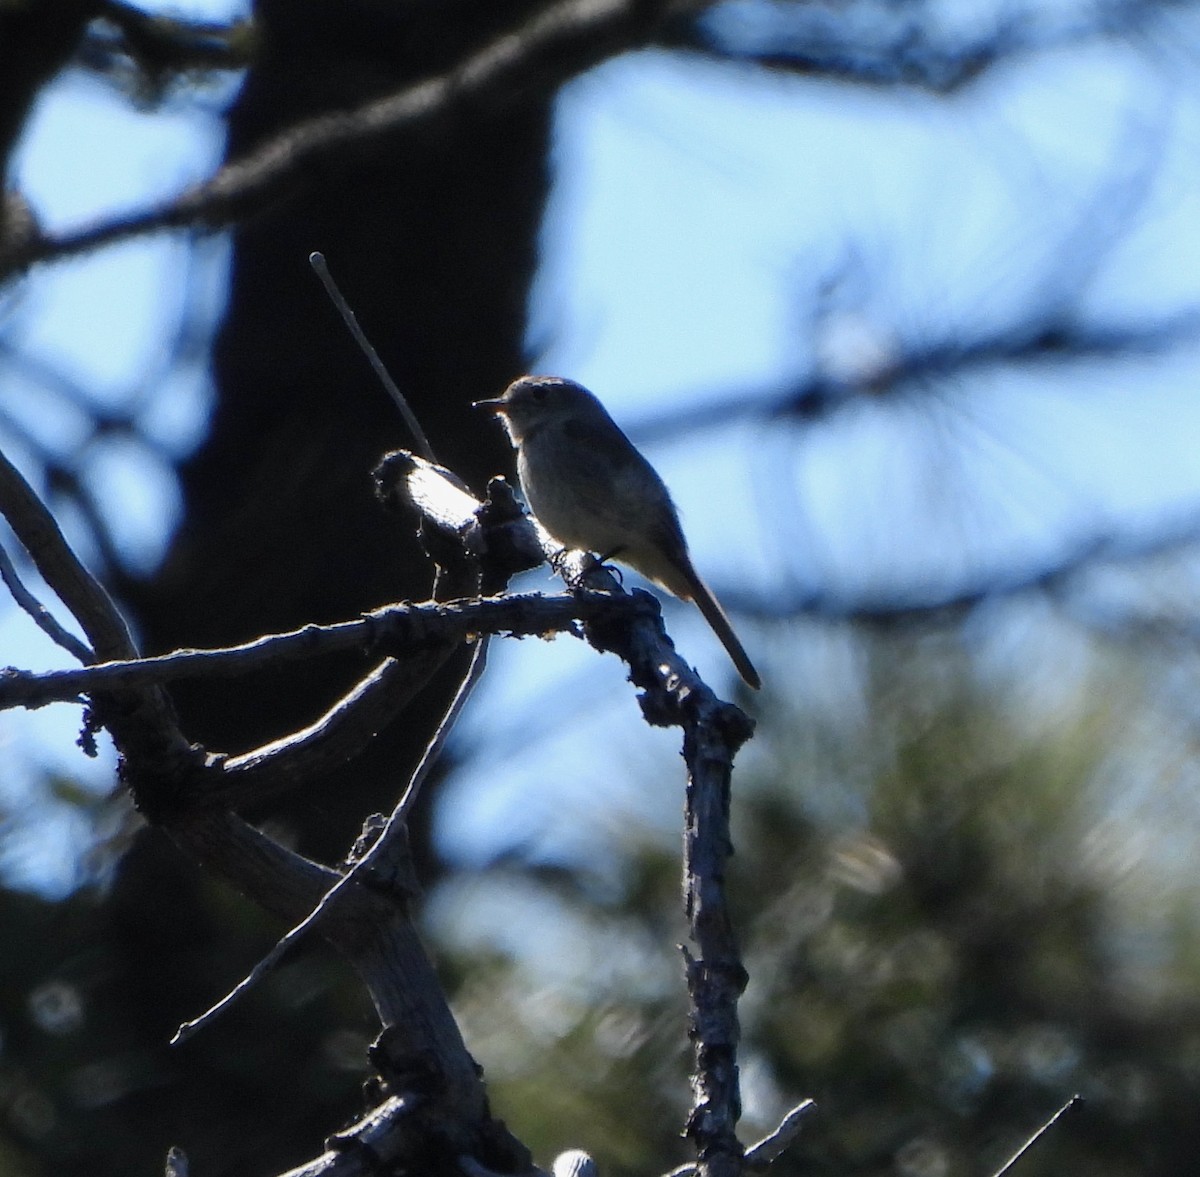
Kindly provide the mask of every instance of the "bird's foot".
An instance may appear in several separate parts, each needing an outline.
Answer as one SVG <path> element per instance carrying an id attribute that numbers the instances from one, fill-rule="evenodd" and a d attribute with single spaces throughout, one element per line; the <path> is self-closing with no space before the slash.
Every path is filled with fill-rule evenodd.
<path id="1" fill-rule="evenodd" d="M 603 554 L 593 556 L 594 567 L 598 567 L 608 572 L 615 577 L 623 589 L 624 586 L 623 571 L 618 567 L 608 563 L 624 549 L 618 547 Z"/>

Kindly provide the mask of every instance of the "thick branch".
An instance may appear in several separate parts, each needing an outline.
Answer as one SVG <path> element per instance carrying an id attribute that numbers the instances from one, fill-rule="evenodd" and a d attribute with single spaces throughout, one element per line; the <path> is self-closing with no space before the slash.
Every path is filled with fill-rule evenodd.
<path id="1" fill-rule="evenodd" d="M 200 805 L 238 808 L 315 778 L 352 757 L 360 747 L 396 718 L 456 649 L 458 643 L 449 640 L 399 659 L 389 659 L 382 663 L 312 725 L 242 755 L 225 759 L 221 766 L 221 777 L 193 799 Z"/>
<path id="2" fill-rule="evenodd" d="M 192 858 L 219 874 L 265 910 L 283 921 L 299 918 L 339 879 L 338 872 L 283 847 L 256 828 L 233 814 L 212 811 L 194 815 L 172 827 L 171 837 Z"/>
<path id="3" fill-rule="evenodd" d="M 685 814 L 684 899 L 696 956 L 684 950 L 691 1009 L 688 1033 L 694 1044 L 693 1105 L 685 1132 L 697 1149 L 697 1169 L 702 1177 L 738 1177 L 743 1167 L 743 1151 L 735 1132 L 740 1113 L 737 1055 L 739 1033 L 737 1001 L 747 981 L 736 943 L 725 891 L 725 867 L 732 850 L 729 819 L 733 756 L 753 732 L 753 722 L 737 707 L 721 701 L 678 655 L 662 628 L 657 601 L 640 592 L 633 593 L 654 606 L 644 617 L 593 620 L 585 625 L 585 635 L 596 648 L 614 650 L 629 663 L 631 680 L 644 691 L 639 700 L 648 723 L 682 728 L 684 754 L 689 776 Z M 568 583 L 616 585 L 610 573 L 584 553 L 561 553 L 542 530 L 536 534 Z"/>
<path id="4" fill-rule="evenodd" d="M 698 957 L 684 950 L 688 988 L 692 1003 L 689 1032 L 694 1047 L 693 1106 L 685 1132 L 697 1148 L 699 1177 L 737 1177 L 742 1167 L 742 1149 L 735 1130 L 741 1112 L 737 1060 L 739 1029 L 737 1002 L 748 980 L 736 942 L 725 889 L 726 867 L 732 848 L 729 820 L 732 761 L 736 750 L 752 732 L 752 723 L 737 709 L 710 699 L 684 729 L 684 755 L 689 769 L 684 846 L 684 880 L 685 906 Z"/>
<path id="5" fill-rule="evenodd" d="M 212 677 L 230 677 L 348 650 L 360 650 L 365 656 L 385 652 L 408 656 L 444 642 L 458 643 L 477 633 L 545 636 L 570 630 L 578 620 L 623 617 L 646 609 L 629 597 L 601 593 L 549 596 L 533 593 L 461 601 L 388 605 L 353 620 L 325 625 L 307 625 L 284 634 L 268 635 L 240 645 L 204 650 L 184 650 L 147 658 L 118 660 L 78 669 L 32 672 L 10 668 L 0 671 L 0 709 L 16 706 L 35 708 L 54 702 L 73 702 L 81 694 L 156 683 Z"/>

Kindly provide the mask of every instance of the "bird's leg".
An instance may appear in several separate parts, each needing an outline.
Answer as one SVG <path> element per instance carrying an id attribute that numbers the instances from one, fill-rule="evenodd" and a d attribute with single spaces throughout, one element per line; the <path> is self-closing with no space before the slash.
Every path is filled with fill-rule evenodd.
<path id="1" fill-rule="evenodd" d="M 624 550 L 624 546 L 619 546 L 601 555 L 592 555 L 593 559 L 599 567 L 603 568 L 611 574 L 615 576 L 622 588 L 624 587 L 623 572 L 619 567 L 608 565 L 608 561 L 619 555 Z"/>
<path id="2" fill-rule="evenodd" d="M 582 550 L 569 547 L 562 547 L 548 561 L 556 574 L 560 575 L 572 590 L 585 590 L 587 577 L 595 568 L 604 568 L 603 563 L 591 552 L 583 551 L 584 558 L 580 565 L 573 570 L 569 565 L 568 558 L 573 552 Z M 620 580 L 621 575 L 620 570 L 614 567 L 609 567 L 604 570 L 616 575 Z"/>
<path id="3" fill-rule="evenodd" d="M 614 577 L 623 588 L 624 583 L 623 573 L 620 568 L 604 562 L 623 549 L 618 549 L 600 558 L 594 553 L 582 549 L 562 548 L 553 556 L 549 558 L 551 566 L 567 583 L 572 590 L 589 591 L 587 582 L 591 573 L 600 570 Z M 581 552 L 582 559 L 573 571 L 569 564 L 568 556 L 575 551 Z"/>

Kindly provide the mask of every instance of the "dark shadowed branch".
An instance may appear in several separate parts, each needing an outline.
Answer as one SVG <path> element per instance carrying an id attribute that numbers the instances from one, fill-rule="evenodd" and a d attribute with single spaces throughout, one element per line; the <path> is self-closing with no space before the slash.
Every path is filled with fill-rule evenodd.
<path id="1" fill-rule="evenodd" d="M 1096 531 L 1070 543 L 1052 557 L 1015 568 L 987 567 L 970 579 L 946 586 L 917 587 L 880 594 L 856 596 L 829 592 L 798 593 L 785 590 L 757 597 L 747 593 L 728 592 L 725 597 L 740 611 L 765 618 L 804 616 L 822 620 L 884 626 L 918 626 L 944 623 L 985 603 L 1039 591 L 1067 605 L 1072 588 L 1100 568 L 1134 565 L 1190 548 L 1200 541 L 1200 511 L 1186 511 L 1152 524 L 1129 529 Z"/>
<path id="2" fill-rule="evenodd" d="M 815 49 L 821 39 L 796 37 L 810 52 L 755 52 L 713 37 L 689 19 L 712 7 L 711 0 L 564 0 L 547 6 L 526 23 L 463 59 L 456 68 L 349 111 L 321 115 L 289 128 L 240 159 L 229 162 L 206 181 L 157 205 L 101 218 L 90 225 L 60 234 L 33 232 L 9 238 L 0 251 L 0 279 L 38 263 L 77 255 L 133 237 L 167 230 L 219 228 L 263 206 L 299 184 L 318 161 L 389 136 L 428 127 L 441 118 L 534 91 L 550 93 L 567 80 L 619 52 L 654 42 L 697 49 L 776 68 L 879 85 L 919 84 L 940 92 L 953 92 L 1005 57 L 1111 33 L 1111 20 L 1085 21 L 1058 36 L 1003 24 L 978 42 L 944 47 L 914 40 L 907 22 L 873 54 L 862 47 Z M 135 7 L 110 1 L 95 7 L 115 36 L 94 33 L 84 45 L 85 59 L 103 68 L 115 54 L 128 56 L 150 78 L 187 68 L 235 69 L 247 61 L 254 45 L 250 25 L 217 25 L 147 17 Z"/>
<path id="3" fill-rule="evenodd" d="M 1167 27 L 1177 6 L 1166 1 L 1113 5 L 1100 3 L 1074 6 L 1060 18 L 1037 19 L 999 4 L 994 10 L 980 9 L 971 25 L 950 24 L 938 19 L 935 7 L 916 1 L 901 8 L 860 0 L 843 5 L 812 4 L 790 0 L 767 0 L 756 5 L 755 19 L 744 20 L 736 9 L 679 29 L 680 43 L 719 58 L 752 62 L 777 72 L 836 80 L 867 87 L 909 86 L 948 96 L 961 90 L 997 64 L 1033 53 L 1065 49 L 1088 42 L 1125 36 L 1150 39 L 1159 23 Z"/>
<path id="4" fill-rule="evenodd" d="M 124 687 L 210 677 L 233 677 L 347 650 L 356 650 L 365 655 L 412 653 L 427 645 L 462 640 L 476 633 L 543 636 L 572 631 L 576 622 L 592 618 L 630 616 L 648 609 L 644 600 L 598 593 L 551 596 L 535 593 L 456 601 L 388 605 L 353 620 L 325 625 L 310 624 L 286 633 L 265 636 L 236 646 L 201 650 L 184 650 L 147 658 L 113 661 L 77 669 L 37 672 L 8 669 L 0 671 L 0 708 L 15 706 L 35 708 L 54 702 L 73 702 L 78 695 Z"/>
<path id="5" fill-rule="evenodd" d="M 112 72 L 117 61 L 128 61 L 139 71 L 144 87 L 159 88 L 173 76 L 192 71 L 231 71 L 244 68 L 250 64 L 254 40 L 252 22 L 244 20 L 225 22 L 192 20 L 180 15 L 153 14 L 121 0 L 105 0 L 99 7 L 99 20 L 91 26 L 79 49 L 79 59 L 87 67 L 105 73 Z"/>
<path id="6" fill-rule="evenodd" d="M 342 151 L 377 143 L 387 136 L 427 127 L 453 113 L 505 100 L 516 90 L 549 92 L 569 78 L 623 49 L 646 43 L 665 19 L 705 7 L 701 0 L 646 3 L 639 0 L 566 0 L 549 6 L 531 20 L 465 58 L 456 68 L 349 111 L 323 114 L 288 129 L 241 158 L 227 164 L 205 182 L 163 203 L 111 217 L 61 235 L 39 234 L 12 242 L 0 255 L 0 279 L 37 263 L 73 256 L 140 235 L 181 228 L 210 229 L 226 225 L 286 193 L 289 186 L 299 183 L 316 163 Z"/>
<path id="7" fill-rule="evenodd" d="M 82 564 L 66 542 L 48 509 L 6 456 L 0 452 L 0 508 L 41 575 L 82 627 L 97 659 L 128 659 L 136 655 L 129 629 L 108 594 Z"/>
<path id="8" fill-rule="evenodd" d="M 1016 371 L 1165 355 L 1200 339 L 1200 308 L 1186 308 L 1162 319 L 1130 324 L 1101 324 L 1070 320 L 1041 320 L 949 337 L 898 343 L 887 362 L 866 383 L 848 382 L 818 370 L 788 384 L 734 389 L 709 394 L 680 408 L 660 413 L 629 431 L 640 443 L 660 441 L 723 428 L 740 421 L 775 420 L 818 421 L 876 400 L 927 396 L 938 388 L 961 387 L 963 397 L 969 396 L 971 378 L 996 370 Z"/>
<path id="9" fill-rule="evenodd" d="M 84 664 L 94 661 L 94 653 L 89 647 L 58 622 L 54 616 L 34 595 L 23 582 L 6 550 L 0 545 L 0 575 L 14 600 L 31 618 L 44 633 L 54 642 Z"/>

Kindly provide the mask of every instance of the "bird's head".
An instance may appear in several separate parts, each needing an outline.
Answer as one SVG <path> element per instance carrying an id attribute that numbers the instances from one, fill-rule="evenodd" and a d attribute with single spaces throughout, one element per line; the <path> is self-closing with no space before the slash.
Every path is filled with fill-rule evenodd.
<path id="1" fill-rule="evenodd" d="M 533 429 L 564 420 L 603 416 L 605 411 L 593 394 L 575 381 L 563 377 L 543 375 L 525 375 L 511 383 L 500 398 L 475 402 L 475 407 L 483 408 L 502 417 L 513 440 L 518 443 Z"/>

